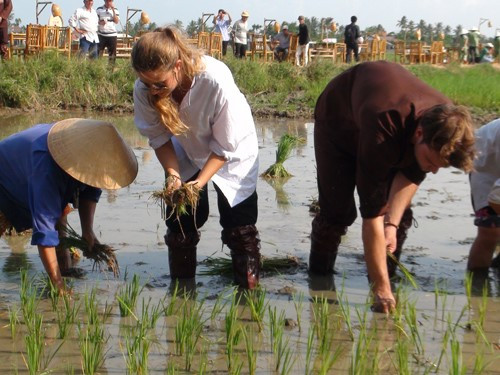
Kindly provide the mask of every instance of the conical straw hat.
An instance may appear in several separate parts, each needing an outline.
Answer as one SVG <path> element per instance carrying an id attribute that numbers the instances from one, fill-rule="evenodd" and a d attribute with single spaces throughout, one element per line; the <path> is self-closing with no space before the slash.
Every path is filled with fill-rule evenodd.
<path id="1" fill-rule="evenodd" d="M 51 11 L 53 16 L 56 17 L 62 17 L 62 12 L 60 7 L 56 4 L 52 4 Z"/>
<path id="2" fill-rule="evenodd" d="M 150 23 L 150 19 L 148 14 L 146 12 L 142 11 L 141 13 L 140 22 L 143 24 L 148 24 Z"/>
<path id="3" fill-rule="evenodd" d="M 127 186 L 133 182 L 138 172 L 138 165 L 137 160 L 132 150 L 125 142 L 116 129 L 111 123 L 95 120 L 74 118 L 60 121 L 55 123 L 50 130 L 48 136 L 48 146 L 50 154 L 56 162 L 64 171 L 77 180 L 91 186 L 104 189 L 117 189 Z"/>

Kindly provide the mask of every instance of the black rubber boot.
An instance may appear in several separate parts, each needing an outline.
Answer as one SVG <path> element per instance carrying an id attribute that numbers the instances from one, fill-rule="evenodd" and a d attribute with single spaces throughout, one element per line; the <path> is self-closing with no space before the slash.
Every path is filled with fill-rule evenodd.
<path id="1" fill-rule="evenodd" d="M 195 277 L 197 264 L 196 257 L 196 247 L 200 239 L 200 231 L 186 233 L 185 236 L 181 233 L 175 233 L 168 230 L 165 236 L 165 242 L 168 247 L 168 254 L 171 279 L 187 279 Z"/>
<path id="2" fill-rule="evenodd" d="M 222 230 L 221 235 L 223 243 L 227 245 L 231 251 L 234 281 L 238 285 L 243 288 L 249 289 L 253 289 L 257 287 L 259 282 L 261 261 L 260 254 L 260 240 L 258 231 L 255 225 L 246 225 Z"/>
<path id="3" fill-rule="evenodd" d="M 402 253 L 402 248 L 407 237 L 407 233 L 413 222 L 413 213 L 410 208 L 405 210 L 402 217 L 396 234 L 397 240 L 397 244 L 395 252 L 393 254 L 395 258 L 399 261 Z M 397 264 L 392 259 L 388 257 L 387 260 L 387 265 L 388 269 L 389 277 L 393 277 L 397 268 Z"/>
<path id="4" fill-rule="evenodd" d="M 333 273 L 339 245 L 341 241 L 341 237 L 346 233 L 347 228 L 344 226 L 333 225 L 326 222 L 321 216 L 317 215 L 312 222 L 311 241 L 311 247 L 309 261 L 309 271 L 314 274 L 323 275 L 327 275 Z"/>

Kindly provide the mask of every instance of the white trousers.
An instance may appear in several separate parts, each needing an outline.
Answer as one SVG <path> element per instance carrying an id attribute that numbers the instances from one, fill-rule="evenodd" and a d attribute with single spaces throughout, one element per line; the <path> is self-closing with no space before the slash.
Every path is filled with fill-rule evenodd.
<path id="1" fill-rule="evenodd" d="M 300 66 L 300 59 L 302 54 L 304 54 L 304 65 L 305 67 L 308 63 L 308 53 L 309 43 L 304 44 L 306 45 L 297 45 L 296 56 L 295 60 L 295 64 L 298 66 Z"/>

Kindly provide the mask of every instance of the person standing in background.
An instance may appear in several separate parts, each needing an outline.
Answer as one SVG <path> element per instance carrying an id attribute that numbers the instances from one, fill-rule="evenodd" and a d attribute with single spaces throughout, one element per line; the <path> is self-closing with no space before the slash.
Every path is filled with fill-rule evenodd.
<path id="1" fill-rule="evenodd" d="M 459 38 L 459 54 L 460 52 L 459 59 L 460 63 L 467 63 L 468 51 L 468 30 L 463 28 L 462 29 Z"/>
<path id="2" fill-rule="evenodd" d="M 109 49 L 108 50 L 109 62 L 113 64 L 116 59 L 117 37 L 116 25 L 119 21 L 119 11 L 114 6 L 113 0 L 104 0 L 104 6 L 98 7 L 96 11 L 99 19 L 98 29 L 99 43 L 98 49 L 99 57 L 102 57 L 105 48 Z"/>
<path id="3" fill-rule="evenodd" d="M 99 19 L 98 20 L 97 12 L 92 8 L 93 0 L 84 0 L 84 5 L 82 8 L 78 8 L 69 20 L 69 24 L 79 36 L 80 40 L 80 52 L 81 56 L 85 56 L 89 54 L 90 58 L 98 58 L 98 48 L 99 40 L 97 32 Z"/>
<path id="4" fill-rule="evenodd" d="M 360 32 L 359 27 L 360 26 L 356 25 L 357 20 L 357 16 L 351 16 L 351 23 L 345 27 L 344 37 L 346 45 L 346 63 L 351 63 L 351 52 L 355 53 L 354 54 L 355 61 L 358 63 L 359 59 L 358 38 L 360 38 Z"/>
<path id="5" fill-rule="evenodd" d="M 309 36 L 307 25 L 305 24 L 305 20 L 304 16 L 299 16 L 298 19 L 299 23 L 298 44 L 296 52 L 296 65 L 300 67 L 300 61 L 301 55 L 303 55 L 304 61 L 304 68 L 308 63 L 308 48 L 310 39 Z"/>
<path id="6" fill-rule="evenodd" d="M 219 9 L 218 13 L 215 17 L 214 15 L 213 24 L 216 26 L 214 31 L 220 33 L 222 36 L 222 55 L 225 56 L 227 52 L 227 47 L 230 39 L 229 34 L 229 30 L 232 20 L 231 15 L 223 9 Z M 224 19 L 226 14 L 228 17 L 227 21 Z"/>
<path id="7" fill-rule="evenodd" d="M 248 22 L 247 22 L 249 15 L 248 11 L 243 11 L 241 15 L 241 19 L 235 22 L 232 32 L 234 33 L 235 51 L 234 50 L 235 57 L 240 58 L 245 58 L 247 48 L 248 38 L 247 40 L 248 34 Z"/>
<path id="8" fill-rule="evenodd" d="M 0 59 L 7 58 L 8 54 L 8 45 L 9 41 L 8 34 L 8 18 L 11 13 L 13 8 L 11 0 L 0 0 Z"/>
<path id="9" fill-rule="evenodd" d="M 472 28 L 471 28 L 468 34 L 468 61 L 471 65 L 472 64 L 479 62 L 479 53 L 478 49 L 479 45 L 479 33 L 478 28 L 474 27 Z"/>

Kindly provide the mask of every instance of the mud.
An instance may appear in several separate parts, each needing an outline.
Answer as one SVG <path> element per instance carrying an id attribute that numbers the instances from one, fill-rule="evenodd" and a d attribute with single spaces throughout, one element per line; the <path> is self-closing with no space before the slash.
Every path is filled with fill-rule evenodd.
<path id="1" fill-rule="evenodd" d="M 467 176 L 455 170 L 446 170 L 426 178 L 414 201 L 414 212 L 419 228 L 412 227 L 401 260 L 414 275 L 421 289 L 410 294 L 416 300 L 427 349 L 432 353 L 439 353 L 443 325 L 436 329 L 436 320 L 442 313 L 435 308 L 434 290 L 437 283 L 448 294 L 445 311 L 455 317 L 465 304 L 464 271 L 471 240 L 475 235 L 472 219 Z M 139 176 L 130 187 L 116 191 L 104 191 L 96 212 L 95 231 L 101 242 L 115 247 L 123 275 L 137 273 L 148 287 L 143 295 L 158 298 L 172 289 L 169 273 L 166 247 L 164 243 L 165 226 L 161 219 L 160 209 L 150 198 L 153 191 L 162 188 L 163 172 L 147 142 L 136 130 L 131 116 L 120 117 L 103 113 L 49 113 L 23 114 L 17 113 L 0 119 L 0 139 L 36 123 L 53 121 L 65 117 L 90 116 L 113 121 L 134 150 L 139 162 Z M 307 143 L 300 145 L 284 165 L 293 176 L 281 185 L 272 185 L 261 178 L 258 183 L 259 211 L 258 227 L 262 242 L 262 253 L 266 256 L 294 256 L 307 264 L 311 218 L 309 206 L 317 195 L 312 131 L 313 124 L 302 121 L 262 120 L 257 122 L 260 153 L 260 174 L 274 162 L 277 141 L 286 132 L 306 139 Z M 343 288 L 354 314 L 354 306 L 365 306 L 368 287 L 358 218 L 343 238 L 336 264 L 335 278 L 309 278 L 303 266 L 295 272 L 262 277 L 261 284 L 267 291 L 270 302 L 286 312 L 292 341 L 296 343 L 298 358 L 292 373 L 303 373 L 308 327 L 312 318 L 309 302 L 312 297 L 323 294 L 336 302 L 335 286 Z M 18 301 L 20 280 L 18 269 L 25 266 L 32 275 L 43 270 L 36 248 L 30 245 L 27 235 L 0 238 L 0 324 L 0 373 L 8 373 L 17 367 L 23 374 L 22 342 L 13 343 L 8 340 L 7 309 Z M 210 186 L 210 218 L 201 231 L 201 240 L 198 246 L 198 261 L 214 256 L 227 256 L 228 250 L 222 247 L 214 188 Z M 97 286 L 100 301 L 113 301 L 116 291 L 123 282 L 106 273 L 91 272 L 91 261 L 81 260 L 77 266 L 87 271 L 85 279 L 73 281 L 75 296 Z M 492 343 L 498 345 L 500 336 L 500 271 L 490 271 L 487 281 L 488 303 L 485 317 L 485 334 Z M 124 373 L 124 360 L 119 341 L 121 328 L 127 321 L 119 317 L 116 305 L 111 320 L 107 325 L 111 338 L 107 345 L 109 350 L 102 373 Z M 175 352 L 175 345 L 172 341 L 173 320 L 168 316 L 162 326 L 167 332 L 167 340 L 153 350 L 150 357 L 151 373 L 163 373 L 171 356 L 164 353 Z M 189 286 L 212 301 L 230 285 L 230 279 L 214 276 L 198 276 Z M 52 367 L 59 369 L 56 373 L 65 373 L 68 363 L 79 368 L 79 350 L 75 341 L 70 341 L 58 355 Z M 303 321 L 306 326 L 300 334 L 295 325 L 296 318 L 291 296 L 296 293 L 303 293 L 306 299 Z M 473 364 L 475 355 L 475 337 L 466 330 L 459 330 L 466 363 Z M 212 371 L 224 370 L 224 353 L 214 344 L 208 357 Z M 346 342 L 346 355 L 335 367 L 335 373 L 347 371 L 352 343 Z M 220 335 L 224 324 L 222 315 L 204 334 L 210 337 Z M 395 340 L 394 331 L 389 328 L 380 335 L 381 343 Z M 272 366 L 267 359 L 258 363 L 258 373 L 269 373 Z M 71 214 L 70 224 L 78 231 L 79 225 L 77 214 Z M 382 315 L 370 313 L 371 323 L 384 319 Z M 267 344 L 260 343 L 263 352 L 270 356 Z M 382 366 L 390 373 L 395 373 L 388 362 Z M 54 326 L 53 317 L 48 312 L 47 321 Z M 434 316 L 434 326 L 426 322 Z M 198 271 L 203 270 L 204 265 L 198 264 Z"/>

